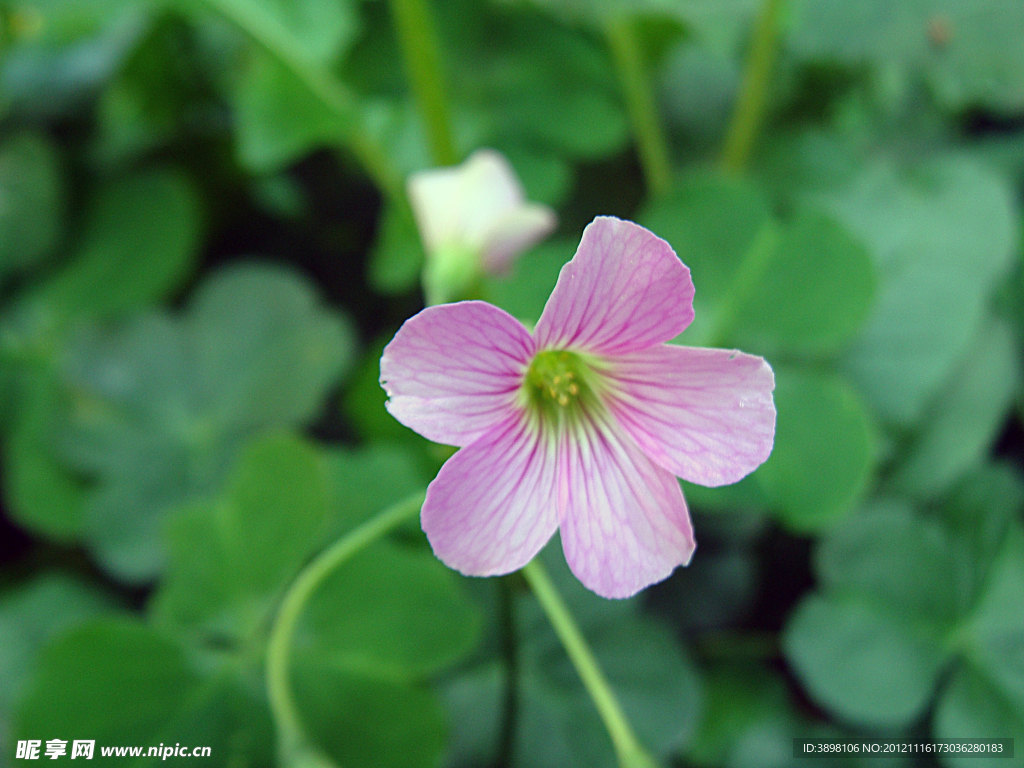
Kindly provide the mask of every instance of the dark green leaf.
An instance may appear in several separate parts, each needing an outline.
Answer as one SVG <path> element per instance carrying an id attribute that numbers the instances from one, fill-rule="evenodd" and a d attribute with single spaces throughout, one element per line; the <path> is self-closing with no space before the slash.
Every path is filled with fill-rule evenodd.
<path id="1" fill-rule="evenodd" d="M 1000 692 L 1000 696 L 1024 724 L 1024 613 L 1019 609 L 1024 603 L 1024 533 L 1017 524 L 1010 530 L 1001 553 L 988 578 L 987 590 L 982 596 L 966 631 L 966 656 L 977 670 L 983 673 Z"/>
<path id="2" fill-rule="evenodd" d="M 339 145 L 346 137 L 352 123 L 331 109 L 296 75 L 276 58 L 260 50 L 253 50 L 250 60 L 234 91 L 238 153 L 241 163 L 254 172 L 265 173 L 279 169 L 322 145 Z M 329 3 L 322 6 L 340 6 L 340 3 Z"/>
<path id="3" fill-rule="evenodd" d="M 61 237 L 63 226 L 63 181 L 55 149 L 45 138 L 37 134 L 23 133 L 7 139 L 0 147 L 0 279 L 33 265 L 51 253 Z"/>
<path id="4" fill-rule="evenodd" d="M 941 739 L 999 739 L 1012 738 L 1014 742 L 1014 756 L 1019 756 L 1020 745 L 1024 742 L 1024 716 L 1014 712 L 1000 692 L 969 666 L 965 665 L 956 673 L 937 706 L 934 721 L 934 735 Z M 992 765 L 994 757 L 974 757 L 967 755 L 942 755 L 942 763 L 953 768 L 985 768 Z"/>
<path id="5" fill-rule="evenodd" d="M 426 675 L 452 663 L 472 648 L 479 634 L 479 614 L 462 590 L 457 578 L 428 552 L 414 551 L 383 541 L 360 552 L 328 576 L 311 601 L 300 630 L 306 640 L 302 647 L 320 663 L 342 672 L 395 680 L 406 680 Z"/>
<path id="6" fill-rule="evenodd" d="M 335 449 L 325 455 L 329 497 L 329 510 L 327 539 L 332 540 L 364 522 L 384 508 L 405 498 L 426 485 L 430 478 L 422 465 L 421 457 L 413 450 L 399 445 L 372 445 L 360 450 Z M 387 483 L 381 483 L 380 478 L 387 478 Z"/>
<path id="7" fill-rule="evenodd" d="M 830 200 L 834 213 L 869 245 L 879 274 L 878 298 L 865 330 L 849 355 L 847 366 L 860 390 L 885 419 L 908 425 L 919 419 L 981 328 L 988 298 L 996 280 L 1010 264 L 1017 218 L 1009 189 L 999 177 L 963 159 L 946 158 L 919 169 L 913 176 L 898 173 L 886 165 L 870 166 L 844 191 Z"/>
<path id="8" fill-rule="evenodd" d="M 384 294 L 409 292 L 418 284 L 424 261 L 424 255 L 419 233 L 407 207 L 393 204 L 385 207 L 378 223 L 378 230 L 371 253 L 368 278 L 373 288 Z"/>
<path id="9" fill-rule="evenodd" d="M 868 62 L 881 68 L 895 66 L 926 73 L 939 99 L 947 106 L 958 110 L 980 105 L 1014 114 L 1024 106 L 1024 53 L 1016 43 L 1024 33 L 1024 11 L 1019 4 L 992 0 L 917 0 L 895 4 L 879 0 L 862 0 L 853 4 L 836 0 L 803 0 L 796 6 L 791 43 L 798 53 L 812 58 L 837 60 L 855 64 Z"/>
<path id="10" fill-rule="evenodd" d="M 738 310 L 732 337 L 741 348 L 767 353 L 774 351 L 814 355 L 834 352 L 844 347 L 860 329 L 872 304 L 875 285 L 873 265 L 863 245 L 832 219 L 811 209 L 800 213 L 782 233 L 762 278 L 756 288 Z"/>
<path id="11" fill-rule="evenodd" d="M 784 637 L 786 655 L 814 699 L 847 720 L 873 727 L 898 727 L 910 725 L 922 712 L 931 698 L 940 674 L 949 657 L 949 652 L 938 639 L 909 629 L 898 614 L 884 615 L 850 599 L 825 598 L 813 594 L 802 603 L 790 621 Z"/>
<path id="12" fill-rule="evenodd" d="M 925 421 L 899 466 L 893 479 L 894 486 L 905 492 L 927 497 L 936 495 L 944 490 L 970 467 L 982 460 L 1003 424 L 1018 386 L 1016 376 L 1021 363 L 1015 342 L 1008 328 L 1002 323 L 996 322 L 984 328 L 957 371 L 939 394 L 930 408 Z"/>
<path id="13" fill-rule="evenodd" d="M 871 426 L 868 415 L 854 391 L 838 375 L 778 368 L 774 395 L 778 415 L 774 448 L 770 457 L 755 475 L 783 522 L 796 530 L 816 530 L 828 525 L 850 508 L 864 490 L 870 477 L 874 451 Z"/>
<path id="14" fill-rule="evenodd" d="M 50 312 L 66 320 L 83 315 L 105 317 L 143 308 L 175 291 L 191 273 L 199 244 L 200 227 L 197 195 L 186 178 L 175 171 L 150 171 L 129 177 L 102 188 L 93 201 L 86 220 L 86 227 L 69 265 L 41 289 L 41 297 Z"/>
<path id="15" fill-rule="evenodd" d="M 203 285 L 180 320 L 161 315 L 144 316 L 117 332 L 87 335 L 70 349 L 64 377 L 75 397 L 61 438 L 63 451 L 73 467 L 97 479 L 86 505 L 87 538 L 103 563 L 125 578 L 139 580 L 154 577 L 162 567 L 161 527 L 169 508 L 217 492 L 239 444 L 262 429 L 295 427 L 311 418 L 346 364 L 352 345 L 352 333 L 342 318 L 321 308 L 305 282 L 278 267 L 243 265 L 216 274 Z"/>
<path id="16" fill-rule="evenodd" d="M 749 253 L 771 220 L 768 202 L 757 188 L 739 180 L 706 174 L 691 176 L 683 180 L 668 197 L 651 205 L 638 216 L 638 221 L 671 244 L 680 258 L 690 269 L 696 292 L 694 302 L 695 319 L 683 338 L 686 343 L 699 345 L 710 342 L 715 333 L 716 315 L 733 286 L 736 274 L 745 255 Z"/>
<path id="17" fill-rule="evenodd" d="M 272 434 L 248 445 L 240 456 L 224 495 L 212 503 L 199 505 L 176 515 L 169 527 L 169 568 L 167 577 L 155 599 L 154 611 L 161 621 L 171 626 L 201 629 L 242 642 L 264 624 L 276 599 L 322 540 L 327 511 L 327 479 L 319 455 L 295 438 Z"/>
<path id="18" fill-rule="evenodd" d="M 50 639 L 96 615 L 113 610 L 115 602 L 102 592 L 74 578 L 56 572 L 42 575 L 23 585 L 5 592 L 0 599 L 0 720 L 6 719 L 20 689 L 30 677 L 37 653 Z"/>
<path id="19" fill-rule="evenodd" d="M 22 388 L 22 401 L 12 430 L 8 436 L 4 458 L 6 503 L 13 518 L 30 530 L 57 540 L 72 541 L 81 534 L 85 486 L 58 460 L 55 449 L 55 434 L 59 421 L 59 392 L 56 382 L 48 372 L 32 372 Z"/>
<path id="20" fill-rule="evenodd" d="M 445 722 L 439 701 L 426 689 L 373 676 L 342 672 L 310 659 L 296 664 L 295 677 L 296 696 L 305 726 L 314 742 L 338 765 L 354 768 L 432 768 L 437 764 L 445 739 Z"/>
<path id="21" fill-rule="evenodd" d="M 198 745 L 210 747 L 208 764 L 222 768 L 240 765 L 271 765 L 273 727 L 254 680 L 241 681 L 235 673 L 197 671 L 176 643 L 147 626 L 128 618 L 93 622 L 62 636 L 41 655 L 37 672 L 18 710 L 14 737 L 21 739 L 68 739 L 83 739 L 96 741 L 95 759 L 101 759 L 100 746 L 117 746 Z M 162 758 L 144 756 L 136 759 L 122 758 L 122 764 L 136 766 L 163 766 Z"/>
<path id="22" fill-rule="evenodd" d="M 937 634 L 951 631 L 971 602 L 970 582 L 960 550 L 953 543 L 944 527 L 935 520 L 917 515 L 904 502 L 879 500 L 867 509 L 846 519 L 831 532 L 816 551 L 816 569 L 823 587 L 832 594 L 854 596 L 898 617 L 905 624 L 923 624 L 933 628 Z"/>

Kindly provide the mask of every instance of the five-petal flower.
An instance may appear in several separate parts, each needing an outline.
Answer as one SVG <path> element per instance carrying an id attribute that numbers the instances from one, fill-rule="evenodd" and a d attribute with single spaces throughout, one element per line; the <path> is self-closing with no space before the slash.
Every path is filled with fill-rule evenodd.
<path id="1" fill-rule="evenodd" d="M 624 598 L 669 575 L 676 566 L 688 563 L 695 547 L 689 514 L 676 476 L 711 487 L 735 482 L 758 467 L 772 451 L 775 423 L 773 372 L 764 359 L 732 350 L 691 348 L 667 344 L 693 321 L 690 273 L 667 243 L 634 223 L 600 216 L 586 228 L 575 256 L 563 269 L 533 334 L 505 311 L 478 300 L 429 307 L 407 321 L 384 351 L 380 370 L 390 412 L 400 421 L 433 441 L 461 447 L 429 486 L 420 521 L 438 558 L 466 575 L 494 575 L 512 572 L 529 562 L 559 528 L 567 563 L 585 586 L 605 597 Z"/>

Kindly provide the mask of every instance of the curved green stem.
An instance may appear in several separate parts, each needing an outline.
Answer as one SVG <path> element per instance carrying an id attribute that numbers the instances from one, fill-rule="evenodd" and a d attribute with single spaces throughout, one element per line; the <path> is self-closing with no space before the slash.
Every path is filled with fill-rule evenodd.
<path id="1" fill-rule="evenodd" d="M 458 160 L 451 128 L 450 113 L 446 96 L 435 29 L 426 0 L 391 0 L 390 5 L 392 16 L 417 105 L 424 122 L 435 164 L 443 166 L 455 164 Z"/>
<path id="2" fill-rule="evenodd" d="M 779 21 L 781 16 L 782 0 L 764 0 L 755 26 L 750 53 L 740 92 L 726 139 L 721 162 L 723 169 L 729 172 L 738 173 L 744 169 L 749 159 L 755 140 L 763 119 L 771 76 L 776 56 L 779 33 Z"/>
<path id="3" fill-rule="evenodd" d="M 281 602 L 271 628 L 266 654 L 266 673 L 267 691 L 270 707 L 278 732 L 282 757 L 291 756 L 296 750 L 306 748 L 307 744 L 299 713 L 291 692 L 289 670 L 291 644 L 297 623 L 308 601 L 326 577 L 352 556 L 418 513 L 424 501 L 424 492 L 419 492 L 389 507 L 373 518 L 348 533 L 317 556 L 299 573 Z"/>
<path id="4" fill-rule="evenodd" d="M 608 22 L 605 26 L 605 35 L 618 72 L 632 125 L 632 129 L 648 189 L 653 196 L 660 196 L 668 192 L 671 186 L 672 176 L 667 143 L 639 43 L 633 25 L 628 18 L 620 18 Z"/>
<path id="5" fill-rule="evenodd" d="M 260 11 L 258 4 L 234 0 L 206 0 L 212 7 L 247 34 L 297 77 L 316 98 L 346 125 L 343 139 L 366 171 L 382 191 L 392 200 L 404 199 L 401 178 L 385 151 L 364 128 L 359 107 L 353 94 L 322 64 L 309 60 L 300 46 Z"/>
<path id="6" fill-rule="evenodd" d="M 654 768 L 656 764 L 639 743 L 620 705 L 586 641 L 561 597 L 538 559 L 534 559 L 521 570 L 545 612 L 596 707 L 612 740 L 621 768 Z"/>

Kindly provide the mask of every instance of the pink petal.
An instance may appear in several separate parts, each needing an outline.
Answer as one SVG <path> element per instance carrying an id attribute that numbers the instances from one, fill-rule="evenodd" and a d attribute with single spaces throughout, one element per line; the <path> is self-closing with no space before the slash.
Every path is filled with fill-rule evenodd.
<path id="1" fill-rule="evenodd" d="M 638 225 L 612 217 L 599 217 L 586 227 L 574 258 L 564 266 L 536 328 L 535 337 L 540 348 L 575 348 L 600 354 L 616 354 L 643 349 L 673 338 L 683 331 L 693 319 L 692 301 L 694 290 L 688 269 L 677 257 L 669 244 Z"/>
<path id="2" fill-rule="evenodd" d="M 503 310 L 481 301 L 470 301 L 427 308 L 406 321 L 384 351 L 381 360 L 381 382 L 390 399 L 386 407 L 397 420 L 433 441 L 458 446 L 468 445 L 494 426 L 508 419 L 515 412 L 516 394 L 535 347 L 530 335 L 519 322 Z"/>
<path id="3" fill-rule="evenodd" d="M 695 548 L 691 524 L 683 495 L 677 479 L 669 472 L 650 461 L 627 435 L 609 420 L 599 425 L 592 423 L 580 426 L 580 434 L 567 436 L 559 446 L 558 508 L 562 542 L 567 562 L 578 579 L 591 590 L 606 598 L 625 598 L 668 576 L 676 566 L 688 563 Z"/>
<path id="4" fill-rule="evenodd" d="M 436 556 L 447 565 L 467 575 L 485 576 L 509 573 L 527 564 L 552 536 L 558 525 L 555 504 L 555 457 L 553 443 L 543 438 L 535 423 L 531 425 L 524 412 L 520 412 L 494 428 L 477 441 L 457 452 L 443 467 L 428 489 L 421 516 L 421 523 Z"/>
<path id="5" fill-rule="evenodd" d="M 614 359 L 607 374 L 611 384 L 607 403 L 617 420 L 651 459 L 680 478 L 703 485 L 714 486 L 734 483 L 757 468 L 769 455 L 773 447 L 776 413 L 772 396 L 775 376 L 765 359 L 731 350 L 661 345 Z"/>

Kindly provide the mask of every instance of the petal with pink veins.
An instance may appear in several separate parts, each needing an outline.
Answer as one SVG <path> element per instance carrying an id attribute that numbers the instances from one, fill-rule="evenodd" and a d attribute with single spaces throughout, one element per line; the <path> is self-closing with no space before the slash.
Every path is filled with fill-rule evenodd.
<path id="1" fill-rule="evenodd" d="M 485 576 L 509 573 L 527 564 L 552 536 L 558 525 L 555 501 L 555 456 L 553 443 L 543 437 L 535 422 L 531 424 L 523 411 L 493 428 L 477 441 L 457 452 L 443 467 L 428 489 L 421 516 L 421 523 L 436 556 L 450 567 L 470 576 Z"/>
<path id="2" fill-rule="evenodd" d="M 522 324 L 503 310 L 481 301 L 470 301 L 427 308 L 406 321 L 384 351 L 381 361 L 381 383 L 390 398 L 386 407 L 397 420 L 435 442 L 459 446 L 468 445 L 496 425 L 505 421 L 515 412 L 517 392 L 534 349 L 533 340 Z"/>
<path id="3" fill-rule="evenodd" d="M 676 566 L 688 564 L 695 548 L 692 527 L 684 498 L 677 479 L 668 471 L 650 461 L 633 441 L 609 419 L 594 419 L 577 425 L 577 434 L 564 434 L 558 448 L 558 509 L 562 543 L 567 563 L 580 581 L 595 593 L 608 598 L 625 598 L 669 576 Z"/>
<path id="4" fill-rule="evenodd" d="M 639 225 L 612 217 L 599 217 L 586 227 L 574 258 L 564 266 L 537 325 L 535 335 L 539 348 L 572 348 L 603 355 L 615 355 L 643 349 L 672 339 L 684 330 L 693 319 L 692 301 L 694 293 L 689 270 L 678 258 L 669 244 Z"/>
<path id="5" fill-rule="evenodd" d="M 606 401 L 616 419 L 653 461 L 685 480 L 707 486 L 731 484 L 746 476 L 767 459 L 773 447 L 776 416 L 772 395 L 775 376 L 765 359 L 731 350 L 661 345 L 615 358 L 608 368 L 609 390 Z"/>

